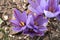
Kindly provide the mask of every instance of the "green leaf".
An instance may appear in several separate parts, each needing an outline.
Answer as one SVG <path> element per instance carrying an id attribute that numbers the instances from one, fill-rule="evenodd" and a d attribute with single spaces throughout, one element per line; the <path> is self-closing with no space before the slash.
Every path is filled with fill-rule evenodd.
<path id="1" fill-rule="evenodd" d="M 0 25 L 3 21 L 0 17 Z"/>

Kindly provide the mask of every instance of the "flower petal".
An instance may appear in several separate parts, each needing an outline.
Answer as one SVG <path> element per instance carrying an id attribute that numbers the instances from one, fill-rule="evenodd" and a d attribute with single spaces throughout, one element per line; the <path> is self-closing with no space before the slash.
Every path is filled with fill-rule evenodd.
<path id="1" fill-rule="evenodd" d="M 51 18 L 51 17 L 55 17 L 54 13 L 44 10 L 44 12 L 45 16 Z"/>
<path id="2" fill-rule="evenodd" d="M 50 18 L 55 17 L 60 13 L 59 11 L 58 11 L 54 13 L 48 11 L 44 11 L 45 16 Z"/>
<path id="3" fill-rule="evenodd" d="M 10 20 L 11 23 L 16 25 L 20 25 L 19 24 L 18 20 Z"/>
<path id="4" fill-rule="evenodd" d="M 57 16 L 56 18 L 60 21 L 60 14 L 58 15 Z"/>
<path id="5" fill-rule="evenodd" d="M 48 1 L 50 0 L 45 1 L 47 0 L 41 0 L 40 5 L 41 8 L 46 9 L 44 8 L 48 5 Z"/>
<path id="6" fill-rule="evenodd" d="M 26 24 L 28 28 L 32 28 L 31 24 L 32 25 L 34 25 L 34 22 L 33 17 L 30 13 L 28 16 L 28 18 Z"/>
<path id="7" fill-rule="evenodd" d="M 28 6 L 28 9 L 33 12 L 35 13 L 39 13 L 37 10 L 30 6 Z"/>
<path id="8" fill-rule="evenodd" d="M 33 17 L 32 15 L 28 15 L 27 24 L 28 26 L 28 24 L 32 24 L 33 26 L 34 22 Z"/>
<path id="9" fill-rule="evenodd" d="M 20 21 L 26 22 L 27 18 L 27 13 L 25 11 L 21 14 Z"/>
<path id="10" fill-rule="evenodd" d="M 18 25 L 17 27 L 13 27 L 12 30 L 12 31 L 17 32 L 21 32 L 22 30 Z"/>
<path id="11" fill-rule="evenodd" d="M 47 31 L 47 27 L 45 26 L 40 26 L 39 29 L 39 31 L 44 31 L 42 32 Z"/>
<path id="12" fill-rule="evenodd" d="M 43 13 L 43 8 L 40 7 L 42 6 L 38 6 L 36 9 L 39 13 L 39 14 Z"/>
<path id="13" fill-rule="evenodd" d="M 39 7 L 40 3 L 41 0 L 35 0 L 35 2 Z"/>
<path id="14" fill-rule="evenodd" d="M 21 13 L 18 9 L 15 8 L 13 9 L 15 18 L 18 19 L 19 22 L 21 15 L 20 17 Z"/>
<path id="15" fill-rule="evenodd" d="M 58 6 L 60 12 L 60 3 Z"/>
<path id="16" fill-rule="evenodd" d="M 49 0 L 48 6 L 54 8 L 54 10 L 57 9 L 58 5 L 58 0 Z"/>
<path id="17" fill-rule="evenodd" d="M 16 26 L 12 28 L 12 31 L 19 32 L 21 32 L 25 30 L 26 28 L 26 26 L 22 27 L 18 26 Z"/>
<path id="18" fill-rule="evenodd" d="M 35 2 L 31 0 L 28 0 L 29 4 L 30 2 L 31 7 L 37 8 L 35 7 L 37 6 Z"/>
<path id="19" fill-rule="evenodd" d="M 46 24 L 48 23 L 48 19 L 43 17 L 44 16 L 38 16 L 35 20 L 38 24 L 38 25 L 42 26 L 40 25 L 46 26 L 43 24 L 47 23 Z"/>
<path id="20" fill-rule="evenodd" d="M 25 30 L 27 26 L 25 26 L 21 28 L 23 31 Z"/>

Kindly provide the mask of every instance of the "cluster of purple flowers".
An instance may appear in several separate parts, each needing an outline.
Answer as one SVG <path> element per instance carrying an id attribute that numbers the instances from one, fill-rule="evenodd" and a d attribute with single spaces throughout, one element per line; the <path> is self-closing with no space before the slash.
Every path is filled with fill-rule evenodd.
<path id="1" fill-rule="evenodd" d="M 11 29 L 14 31 L 18 33 L 18 32 L 22 32 L 24 34 L 29 34 L 31 37 L 36 36 L 43 36 L 46 31 L 47 31 L 47 26 L 46 28 L 48 21 L 47 17 L 48 18 L 52 18 L 55 17 L 60 20 L 60 5 L 58 4 L 58 0 L 28 0 L 28 1 L 30 5 L 28 6 L 28 10 L 30 10 L 29 14 L 28 12 L 28 15 L 26 11 L 21 12 L 17 9 L 15 8 L 13 9 L 15 18 L 14 20 L 10 20 L 10 21 L 14 27 Z M 45 16 L 44 17 L 44 15 L 45 15 Z"/>

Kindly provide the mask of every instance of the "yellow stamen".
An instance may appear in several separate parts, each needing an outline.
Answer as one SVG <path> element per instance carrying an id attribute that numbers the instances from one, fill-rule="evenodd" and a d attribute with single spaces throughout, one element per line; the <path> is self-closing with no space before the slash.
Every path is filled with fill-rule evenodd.
<path id="1" fill-rule="evenodd" d="M 32 11 L 29 10 L 28 9 L 26 13 L 28 14 Z"/>
<path id="2" fill-rule="evenodd" d="M 24 22 L 20 22 L 20 26 L 24 26 L 25 25 Z"/>

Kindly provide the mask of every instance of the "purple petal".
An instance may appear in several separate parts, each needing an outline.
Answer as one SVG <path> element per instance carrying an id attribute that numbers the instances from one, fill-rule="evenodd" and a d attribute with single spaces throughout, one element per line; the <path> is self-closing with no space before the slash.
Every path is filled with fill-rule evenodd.
<path id="1" fill-rule="evenodd" d="M 37 4 L 38 3 L 40 5 L 41 0 L 35 0 Z"/>
<path id="2" fill-rule="evenodd" d="M 15 13 L 14 14 L 16 18 L 17 19 L 18 19 L 19 23 L 21 21 L 26 22 L 27 16 L 26 12 L 21 13 L 19 10 L 15 9 L 14 10 Z"/>
<path id="3" fill-rule="evenodd" d="M 14 27 L 11 29 L 16 32 L 20 32 L 26 29 L 26 26 L 22 27 L 18 26 Z"/>
<path id="4" fill-rule="evenodd" d="M 15 32 L 21 32 L 23 30 L 21 28 L 17 26 L 18 27 L 14 27 L 11 29 Z"/>
<path id="5" fill-rule="evenodd" d="M 15 8 L 13 9 L 14 11 L 14 15 L 16 19 L 18 19 L 19 22 L 21 15 L 20 17 L 21 13 L 21 12 Z"/>
<path id="6" fill-rule="evenodd" d="M 39 13 L 43 13 L 43 8 L 40 7 L 42 6 L 38 6 L 36 9 Z"/>
<path id="7" fill-rule="evenodd" d="M 26 22 L 27 18 L 27 16 L 26 12 L 24 12 L 21 14 L 20 21 Z"/>
<path id="8" fill-rule="evenodd" d="M 45 26 L 41 26 L 40 25 L 39 30 L 45 32 L 43 31 L 47 31 L 47 27 Z"/>
<path id="9" fill-rule="evenodd" d="M 19 21 L 17 20 L 10 20 L 11 23 L 17 25 L 19 25 Z"/>
<path id="10" fill-rule="evenodd" d="M 40 5 L 40 1 L 42 0 L 35 0 L 35 2 L 37 5 L 38 7 Z"/>
<path id="11" fill-rule="evenodd" d="M 60 21 L 60 14 L 58 15 L 57 16 L 56 18 Z"/>
<path id="12" fill-rule="evenodd" d="M 37 4 L 31 0 L 28 0 L 28 1 L 32 7 L 36 8 Z"/>
<path id="13" fill-rule="evenodd" d="M 22 34 L 29 34 L 30 37 L 34 37 L 36 34 L 37 33 L 31 32 L 30 33 L 28 28 L 22 32 L 24 33 Z"/>
<path id="14" fill-rule="evenodd" d="M 34 29 L 32 29 L 36 32 L 41 31 L 45 32 L 43 31 L 47 31 L 47 27 L 45 26 L 34 26 Z"/>
<path id="15" fill-rule="evenodd" d="M 28 9 L 33 12 L 35 13 L 39 13 L 37 10 L 30 6 L 28 6 Z"/>
<path id="16" fill-rule="evenodd" d="M 44 10 L 44 12 L 45 16 L 51 18 L 51 17 L 55 17 L 54 13 Z"/>
<path id="17" fill-rule="evenodd" d="M 58 6 L 60 12 L 60 3 Z"/>
<path id="18" fill-rule="evenodd" d="M 39 16 L 34 20 L 39 24 L 37 25 L 41 25 L 46 26 L 44 24 L 46 23 L 47 25 L 48 19 L 43 17 L 44 16 Z"/>
<path id="19" fill-rule="evenodd" d="M 29 24 L 34 24 L 33 16 L 32 15 L 28 15 L 27 24 L 26 22 L 27 26 Z"/>
<path id="20" fill-rule="evenodd" d="M 55 17 L 59 14 L 59 11 L 58 11 L 54 13 L 48 11 L 44 11 L 45 16 L 50 18 Z"/>
<path id="21" fill-rule="evenodd" d="M 24 27 L 20 28 L 24 31 L 26 28 L 26 26 L 22 26 Z"/>
<path id="22" fill-rule="evenodd" d="M 28 28 L 32 28 L 33 27 L 29 25 L 34 25 L 34 23 L 33 16 L 29 14 L 28 17 L 26 24 Z"/>
<path id="23" fill-rule="evenodd" d="M 41 0 L 40 5 L 41 8 L 46 9 L 44 8 L 48 5 L 48 1 L 50 0 L 45 1 L 47 0 Z"/>
<path id="24" fill-rule="evenodd" d="M 57 9 L 58 5 L 58 0 L 49 0 L 48 6 L 53 8 L 56 9 Z"/>

